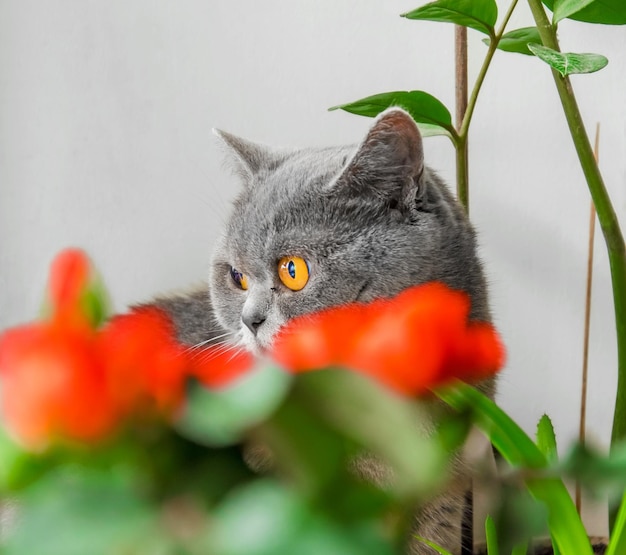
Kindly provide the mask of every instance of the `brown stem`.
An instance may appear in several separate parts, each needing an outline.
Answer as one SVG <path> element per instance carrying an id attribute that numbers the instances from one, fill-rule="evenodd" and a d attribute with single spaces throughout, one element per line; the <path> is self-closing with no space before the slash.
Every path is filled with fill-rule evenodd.
<path id="1" fill-rule="evenodd" d="M 586 421 L 587 405 L 588 371 L 589 346 L 591 303 L 593 275 L 594 246 L 596 211 L 592 199 L 590 205 L 589 230 L 587 269 L 587 277 L 585 301 L 584 333 L 583 342 L 583 358 L 581 388 L 581 403 L 579 429 L 579 441 L 581 445 L 585 445 L 586 441 Z M 576 483 L 576 506 L 579 514 L 581 514 L 582 504 L 581 484 L 578 480 Z M 594 156 L 597 163 L 599 158 L 599 138 L 600 124 L 598 123 L 596 127 L 596 131 L 594 147 Z"/>

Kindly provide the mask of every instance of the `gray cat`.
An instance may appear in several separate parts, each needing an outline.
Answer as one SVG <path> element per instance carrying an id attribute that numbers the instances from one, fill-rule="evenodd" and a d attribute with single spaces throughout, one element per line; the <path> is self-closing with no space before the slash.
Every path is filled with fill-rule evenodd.
<path id="1" fill-rule="evenodd" d="M 334 305 L 391 296 L 413 285 L 436 280 L 468 293 L 472 301 L 471 319 L 490 321 L 485 279 L 476 253 L 475 236 L 464 212 L 434 172 L 424 165 L 421 135 L 411 117 L 401 109 L 389 109 L 378 117 L 360 146 L 291 150 L 273 150 L 218 131 L 233 156 L 244 185 L 211 262 L 209 293 L 202 290 L 191 295 L 157 301 L 173 316 L 180 340 L 193 345 L 222 334 L 225 341 L 258 354 L 267 349 L 280 328 L 293 317 Z M 469 484 L 459 463 L 456 477 L 446 494 L 435 500 L 417 516 L 416 533 L 438 543 L 455 554 L 459 553 L 464 494 Z M 430 548 L 417 544 L 409 546 L 409 553 L 435 553 Z"/>

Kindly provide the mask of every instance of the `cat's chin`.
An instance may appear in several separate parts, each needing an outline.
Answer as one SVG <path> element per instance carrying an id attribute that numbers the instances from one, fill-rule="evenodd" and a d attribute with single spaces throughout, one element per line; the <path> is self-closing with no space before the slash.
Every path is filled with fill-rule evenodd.
<path id="1" fill-rule="evenodd" d="M 269 353 L 271 349 L 272 341 L 265 341 L 261 338 L 256 337 L 251 335 L 244 335 L 242 342 L 242 344 L 247 351 L 258 357 L 264 357 Z"/>

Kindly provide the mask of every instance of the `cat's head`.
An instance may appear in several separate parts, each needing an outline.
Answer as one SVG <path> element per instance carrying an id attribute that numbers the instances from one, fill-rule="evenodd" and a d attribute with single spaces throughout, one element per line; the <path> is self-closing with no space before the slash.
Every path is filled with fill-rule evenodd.
<path id="1" fill-rule="evenodd" d="M 360 146 L 319 149 L 275 150 L 252 143 L 222 132 L 218 132 L 231 152 L 243 182 L 243 190 L 235 201 L 233 211 L 213 257 L 210 276 L 211 298 L 217 320 L 246 348 L 258 352 L 268 348 L 278 330 L 291 318 L 327 307 L 355 301 L 366 301 L 383 296 L 391 296 L 412 285 L 441 277 L 439 258 L 447 258 L 440 246 L 445 239 L 437 204 L 448 204 L 448 193 L 426 193 L 426 183 L 434 179 L 424 167 L 422 140 L 414 121 L 403 110 L 391 109 L 379 116 Z M 454 207 L 444 206 L 443 210 L 458 215 Z"/>

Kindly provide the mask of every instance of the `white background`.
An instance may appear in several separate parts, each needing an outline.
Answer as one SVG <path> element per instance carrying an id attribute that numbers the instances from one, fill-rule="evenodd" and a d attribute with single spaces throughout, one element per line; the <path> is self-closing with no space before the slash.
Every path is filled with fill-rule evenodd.
<path id="1" fill-rule="evenodd" d="M 86 248 L 104 275 L 117 311 L 134 302 L 206 279 L 210 251 L 238 185 L 222 163 L 223 153 L 210 129 L 215 126 L 257 141 L 278 145 L 326 145 L 358 142 L 372 121 L 341 112 L 327 112 L 328 107 L 383 91 L 419 89 L 433 93 L 453 110 L 453 25 L 400 19 L 399 14 L 421 5 L 420 0 L 227 1 L 223 0 L 0 0 L 0 329 L 26 321 L 37 315 L 50 260 L 64 246 L 75 245 Z M 485 82 L 473 122 L 470 139 L 471 215 L 477 229 L 488 274 L 495 319 L 508 348 L 508 364 L 500 380 L 499 402 L 530 432 L 545 411 L 553 418 L 562 450 L 578 435 L 589 198 L 548 68 L 535 58 L 498 52 Z M 564 51 L 605 53 L 611 63 L 600 73 L 572 78 L 590 135 L 601 122 L 601 167 L 623 227 L 626 223 L 626 28 L 561 23 L 560 37 Z M 610 436 L 616 367 L 614 327 L 607 257 L 598 231 L 594 272 L 588 423 L 590 436 L 606 447 Z M 445 137 L 426 139 L 427 162 L 454 184 L 454 151 Z M 486 50 L 479 33 L 470 30 L 470 78 L 472 83 Z M 521 1 L 509 29 L 533 24 L 527 5 Z"/>

